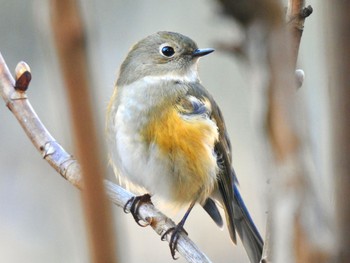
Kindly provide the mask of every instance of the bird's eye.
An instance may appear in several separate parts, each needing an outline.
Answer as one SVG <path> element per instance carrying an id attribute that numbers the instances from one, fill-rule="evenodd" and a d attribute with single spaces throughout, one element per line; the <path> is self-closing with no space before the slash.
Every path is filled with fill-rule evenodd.
<path id="1" fill-rule="evenodd" d="M 171 57 L 173 56 L 175 52 L 173 48 L 170 46 L 163 46 L 165 47 L 161 47 L 161 54 L 167 57 Z"/>

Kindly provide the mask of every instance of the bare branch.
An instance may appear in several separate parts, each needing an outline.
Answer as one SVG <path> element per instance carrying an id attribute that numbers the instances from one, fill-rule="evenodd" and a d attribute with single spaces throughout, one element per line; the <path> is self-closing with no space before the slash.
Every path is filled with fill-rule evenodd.
<path id="1" fill-rule="evenodd" d="M 14 90 L 15 82 L 0 52 L 0 93 L 7 106 L 15 116 L 25 132 L 32 142 L 35 147 L 41 154 L 44 159 L 61 175 L 68 181 L 78 188 L 82 190 L 81 175 L 81 171 L 80 166 L 73 156 L 66 152 L 60 144 L 54 139 L 41 122 L 31 105 L 27 97 L 26 93 Z M 148 222 L 158 235 L 161 235 L 170 228 L 175 227 L 175 223 L 150 204 L 142 204 L 139 210 L 139 215 L 144 221 Z M 211 262 L 207 256 L 199 250 L 197 246 L 186 235 L 181 233 L 179 238 L 177 247 L 178 251 L 187 261 L 192 263 L 201 262 Z M 124 207 L 126 203 L 133 195 L 129 192 L 117 185 L 105 179 L 105 186 L 108 197 L 112 202 L 120 207 Z"/>
<path id="2" fill-rule="evenodd" d="M 292 62 L 295 69 L 298 56 L 301 39 L 304 27 L 305 18 L 311 15 L 313 11 L 312 7 L 310 5 L 305 8 L 305 0 L 289 0 L 287 11 L 287 15 L 288 29 L 291 33 L 292 39 L 291 38 L 292 45 L 291 43 L 292 49 Z"/>
<path id="3" fill-rule="evenodd" d="M 15 116 L 25 132 L 35 147 L 54 169 L 75 186 L 81 189 L 81 184 L 80 167 L 72 156 L 63 150 L 63 149 L 55 140 L 41 122 L 27 99 L 26 93 L 14 90 L 15 82 L 3 58 L 0 53 L 0 81 L 1 87 L 0 92 L 7 106 Z"/>
<path id="4" fill-rule="evenodd" d="M 303 133 L 298 116 L 302 112 L 297 105 L 295 76 L 293 76 L 298 55 L 305 17 L 311 14 L 312 7 L 304 8 L 305 0 L 290 0 L 287 12 L 287 16 L 290 21 L 287 28 L 287 32 L 280 26 L 272 28 L 270 33 L 268 55 L 271 81 L 269 86 L 268 111 L 266 120 L 268 135 L 275 158 L 278 175 L 274 177 L 273 188 L 273 202 L 272 206 L 273 220 L 273 230 L 272 238 L 274 245 L 273 256 L 272 260 L 278 262 L 327 262 L 330 256 L 329 250 L 314 237 L 312 233 L 322 233 L 324 240 L 328 232 L 328 223 L 326 213 L 317 192 L 318 182 L 314 180 L 314 164 L 310 155 L 307 135 Z M 312 224 L 312 218 L 318 218 L 318 224 Z M 306 131 L 308 127 L 303 127 Z"/>

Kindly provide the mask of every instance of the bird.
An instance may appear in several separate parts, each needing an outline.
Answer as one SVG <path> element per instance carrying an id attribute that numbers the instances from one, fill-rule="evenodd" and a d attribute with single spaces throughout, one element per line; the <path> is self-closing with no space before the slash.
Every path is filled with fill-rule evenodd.
<path id="1" fill-rule="evenodd" d="M 168 234 L 171 235 L 169 244 L 172 256 L 175 260 L 175 252 L 179 233 L 183 232 L 185 222 L 195 204 L 200 204 L 219 227 L 224 225 L 218 206 L 222 207 L 225 213 L 227 227 L 232 241 L 236 244 L 236 232 L 239 235 L 251 263 L 258 263 L 262 257 L 263 240 L 246 207 L 239 191 L 237 178 L 232 165 L 231 145 L 221 110 L 210 93 L 201 83 L 198 72 L 198 62 L 200 58 L 213 52 L 212 48 L 199 49 L 196 43 L 190 38 L 179 33 L 166 31 L 160 31 L 144 38 L 132 46 L 120 67 L 114 90 L 107 108 L 106 129 L 107 129 L 110 161 L 118 178 L 139 189 L 143 194 L 131 199 L 131 212 L 137 222 L 141 220 L 137 216 L 137 211 L 141 202 L 149 202 L 155 195 L 167 203 L 188 207 L 182 219 L 173 229 L 169 229 L 162 237 Z"/>

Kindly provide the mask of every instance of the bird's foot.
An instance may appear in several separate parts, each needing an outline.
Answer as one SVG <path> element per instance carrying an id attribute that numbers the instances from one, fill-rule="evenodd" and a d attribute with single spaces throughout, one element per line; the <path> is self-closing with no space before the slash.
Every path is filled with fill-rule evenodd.
<path id="1" fill-rule="evenodd" d="M 184 226 L 184 222 L 181 222 L 174 227 L 170 228 L 167 230 L 165 232 L 161 237 L 161 238 L 162 241 L 166 240 L 166 235 L 171 234 L 169 242 L 169 247 L 171 252 L 172 258 L 175 260 L 179 258 L 175 257 L 175 250 L 177 249 L 177 245 L 179 237 L 181 233 L 182 232 L 188 235 L 188 234 L 185 230 L 183 224 Z"/>
<path id="2" fill-rule="evenodd" d="M 135 221 L 139 226 L 144 227 L 148 226 L 150 224 L 146 222 L 139 223 L 143 220 L 139 217 L 138 212 L 138 211 L 141 205 L 145 203 L 152 203 L 151 201 L 151 197 L 149 194 L 145 194 L 140 196 L 135 196 L 129 199 L 126 203 L 124 207 L 124 212 L 127 213 L 129 213 L 128 212 L 127 208 L 129 204 L 131 204 L 130 208 L 130 212 L 132 215 Z"/>

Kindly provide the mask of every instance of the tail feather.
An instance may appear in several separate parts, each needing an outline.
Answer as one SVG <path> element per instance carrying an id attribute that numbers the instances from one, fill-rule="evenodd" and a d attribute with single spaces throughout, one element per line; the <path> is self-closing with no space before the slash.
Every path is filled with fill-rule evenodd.
<path id="1" fill-rule="evenodd" d="M 219 187 L 221 194 L 220 200 L 223 205 L 225 212 L 226 220 L 231 239 L 236 245 L 236 231 L 240 238 L 249 258 L 251 263 L 259 263 L 261 259 L 262 255 L 263 245 L 263 240 L 260 235 L 246 207 L 236 184 L 234 183 L 230 193 L 229 189 L 228 184 L 224 184 L 219 180 Z M 233 198 L 229 198 L 230 195 Z"/>
<path id="2" fill-rule="evenodd" d="M 213 197 L 218 199 L 218 200 L 224 207 L 227 224 L 232 241 L 236 244 L 236 232 L 237 232 L 249 257 L 251 263 L 259 263 L 262 257 L 263 241 L 256 227 L 253 222 L 245 205 L 237 187 L 237 178 L 231 164 L 230 146 L 228 138 L 226 134 L 222 134 L 221 141 L 215 145 L 215 151 L 218 157 L 218 164 L 221 169 L 218 175 L 218 190 L 220 194 L 214 193 Z M 221 115 L 219 111 L 218 113 L 219 121 Z"/>
<path id="3" fill-rule="evenodd" d="M 205 210 L 210 216 L 213 220 L 220 228 L 223 227 L 223 221 L 219 211 L 214 201 L 210 198 L 208 198 L 203 205 L 202 205 Z"/>
<path id="4" fill-rule="evenodd" d="M 263 240 L 260 235 L 246 207 L 237 187 L 238 186 L 234 186 L 233 214 L 232 222 L 227 225 L 233 224 L 241 240 L 251 262 L 256 263 L 260 262 L 262 256 L 263 244 Z M 230 233 L 232 237 L 233 234 L 231 232 L 235 230 L 229 227 Z"/>

